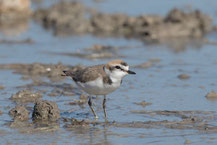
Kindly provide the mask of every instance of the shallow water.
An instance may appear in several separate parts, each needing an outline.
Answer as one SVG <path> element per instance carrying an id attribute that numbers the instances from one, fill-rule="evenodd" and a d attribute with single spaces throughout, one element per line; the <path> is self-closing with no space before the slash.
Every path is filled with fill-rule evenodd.
<path id="1" fill-rule="evenodd" d="M 61 62 L 66 65 L 78 65 L 76 64 L 91 65 L 105 63 L 110 59 L 89 60 L 82 58 L 52 54 L 60 52 L 85 52 L 84 48 L 88 48 L 95 44 L 109 45 L 114 46 L 128 46 L 128 48 L 117 50 L 117 54 L 123 56 L 125 61 L 132 66 L 146 62 L 152 59 L 160 59 L 150 67 L 145 69 L 139 68 L 131 68 L 138 74 L 135 76 L 128 76 L 124 79 L 123 84 L 119 90 L 109 95 L 107 103 L 108 119 L 110 122 L 114 121 L 118 123 L 126 123 L 142 121 L 161 121 L 165 120 L 174 121 L 178 121 L 182 119 L 174 115 L 155 115 L 135 113 L 135 111 L 162 111 L 166 110 L 175 111 L 212 111 L 213 119 L 208 122 L 209 125 L 216 126 L 216 121 L 217 101 L 205 99 L 205 95 L 212 90 L 216 90 L 216 85 L 217 59 L 216 61 L 217 50 L 215 45 L 203 44 L 190 44 L 182 49 L 178 49 L 171 48 L 167 45 L 150 45 L 134 39 L 116 38 L 102 38 L 89 35 L 78 36 L 56 37 L 49 31 L 43 29 L 40 25 L 30 21 L 27 28 L 24 32 L 17 32 L 16 36 L 1 34 L 0 39 L 18 40 L 31 39 L 35 42 L 30 44 L 26 43 L 22 44 L 9 44 L 5 43 L 0 45 L 0 56 L 1 64 L 20 63 L 32 63 L 36 62 L 45 63 L 51 63 L 55 64 Z M 193 144 L 201 145 L 206 143 L 213 144 L 217 141 L 217 133 L 202 130 L 192 129 L 175 129 L 163 127 L 147 128 L 104 126 L 99 125 L 86 127 L 64 128 L 64 122 L 60 120 L 60 125 L 53 130 L 37 131 L 30 131 L 20 128 L 11 128 L 4 124 L 11 122 L 11 118 L 8 114 L 9 110 L 17 104 L 9 100 L 10 96 L 20 90 L 18 87 L 32 82 L 19 79 L 23 76 L 18 74 L 14 74 L 12 70 L 0 70 L 0 85 L 4 85 L 5 89 L 0 91 L 0 110 L 4 112 L 0 117 L 0 140 L 2 144 L 136 144 L 155 144 L 159 145 L 170 144 L 187 144 L 189 140 Z M 193 9 L 198 8 L 213 17 L 215 23 L 217 2 L 212 0 L 207 3 L 207 1 L 176 1 L 172 2 L 168 0 L 160 3 L 153 3 L 153 1 L 143 1 L 139 0 L 122 2 L 123 1 L 107 1 L 97 2 L 82 0 L 85 4 L 99 9 L 99 10 L 111 13 L 120 12 L 132 15 L 138 15 L 143 13 L 165 15 L 172 7 L 179 7 L 184 8 L 190 4 Z M 93 116 L 90 111 L 88 106 L 80 107 L 66 104 L 77 96 L 61 96 L 57 97 L 43 96 L 43 100 L 49 100 L 56 101 L 61 111 L 61 117 L 91 120 L 93 120 Z M 104 121 L 103 113 L 101 105 L 102 101 L 102 96 L 98 99 L 94 99 L 96 109 L 100 122 Z M 45 0 L 40 3 L 33 3 L 33 8 L 48 6 L 52 3 Z M 187 80 L 181 80 L 176 77 L 180 74 L 188 74 L 191 78 Z M 135 104 L 143 101 L 149 102 L 153 104 L 147 106 L 143 106 Z M 216 34 L 209 34 L 206 38 L 216 41 Z M 55 84 L 72 83 L 71 79 L 68 79 Z M 49 87 L 36 87 L 36 89 L 46 89 L 51 91 Z M 30 108 L 34 104 L 28 104 Z M 118 7 L 117 3 L 122 6 Z"/>

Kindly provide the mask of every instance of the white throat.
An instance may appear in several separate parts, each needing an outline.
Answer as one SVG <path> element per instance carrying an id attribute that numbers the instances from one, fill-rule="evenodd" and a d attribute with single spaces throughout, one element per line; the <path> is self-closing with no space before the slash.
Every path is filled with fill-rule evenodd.
<path id="1" fill-rule="evenodd" d="M 110 78 L 112 82 L 112 84 L 121 84 L 122 78 L 118 77 L 117 77 L 110 75 Z"/>
<path id="2" fill-rule="evenodd" d="M 114 83 L 121 83 L 121 82 L 123 78 L 123 77 L 127 75 L 127 73 L 119 71 L 114 71 L 112 72 L 106 68 L 104 68 L 104 69 L 106 73 L 110 78 L 113 84 Z"/>

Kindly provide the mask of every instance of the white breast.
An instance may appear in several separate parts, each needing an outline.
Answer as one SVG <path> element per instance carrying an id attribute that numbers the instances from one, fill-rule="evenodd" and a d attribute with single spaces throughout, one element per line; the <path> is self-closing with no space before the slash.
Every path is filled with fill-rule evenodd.
<path id="1" fill-rule="evenodd" d="M 118 83 L 117 81 L 112 83 L 111 85 L 107 84 L 105 84 L 104 85 L 103 80 L 101 77 L 97 79 L 96 80 L 84 83 L 77 82 L 77 85 L 86 92 L 91 95 L 106 95 L 114 91 L 118 88 L 120 87 L 120 80 Z"/>

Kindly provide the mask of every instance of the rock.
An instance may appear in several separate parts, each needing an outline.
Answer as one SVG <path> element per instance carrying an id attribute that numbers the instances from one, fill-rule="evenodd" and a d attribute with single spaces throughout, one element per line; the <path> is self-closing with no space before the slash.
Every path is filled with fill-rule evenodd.
<path id="1" fill-rule="evenodd" d="M 57 121 L 60 117 L 60 111 L 56 103 L 54 102 L 42 100 L 38 100 L 35 104 L 32 116 L 32 119 L 35 121 Z"/>
<path id="2" fill-rule="evenodd" d="M 15 101 L 24 102 L 34 102 L 38 99 L 42 97 L 42 95 L 38 92 L 34 92 L 28 89 L 24 89 L 26 90 L 22 90 L 18 92 L 17 93 L 12 95 L 10 99 Z"/>
<path id="3" fill-rule="evenodd" d="M 178 78 L 182 80 L 186 80 L 190 78 L 191 77 L 187 74 L 182 74 L 178 75 Z"/>
<path id="4" fill-rule="evenodd" d="M 205 96 L 207 99 L 217 99 L 217 92 L 213 91 L 212 91 Z"/>
<path id="5" fill-rule="evenodd" d="M 9 113 L 13 118 L 14 120 L 18 120 L 22 121 L 30 119 L 29 118 L 29 111 L 23 106 L 16 106 L 16 107 L 10 110 Z"/>

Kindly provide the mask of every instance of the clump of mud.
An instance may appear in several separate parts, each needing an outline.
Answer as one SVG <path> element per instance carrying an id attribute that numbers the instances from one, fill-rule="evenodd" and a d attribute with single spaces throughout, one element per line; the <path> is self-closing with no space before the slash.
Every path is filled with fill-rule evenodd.
<path id="1" fill-rule="evenodd" d="M 4 90 L 6 88 L 4 86 L 0 85 L 0 90 Z"/>
<path id="2" fill-rule="evenodd" d="M 30 9 L 31 1 L 29 0 L 0 0 L 1 5 L 0 6 L 0 12 L 3 13 L 18 12 L 26 12 L 31 11 Z"/>
<path id="3" fill-rule="evenodd" d="M 73 102 L 70 102 L 67 104 L 72 105 L 77 105 L 81 106 L 81 107 L 87 103 L 88 97 L 87 95 L 81 94 L 79 98 L 80 99 L 75 100 L 77 99 L 73 99 Z"/>
<path id="4" fill-rule="evenodd" d="M 160 62 L 161 60 L 157 58 L 152 58 L 154 59 L 151 59 L 147 61 L 137 65 L 133 65 L 132 67 L 136 68 L 140 68 L 145 69 L 149 68 Z"/>
<path id="5" fill-rule="evenodd" d="M 76 94 L 73 92 L 69 91 L 65 91 L 63 87 L 63 89 L 61 88 L 54 88 L 51 92 L 46 95 L 50 96 L 54 96 L 52 97 L 57 96 L 62 96 L 60 95 L 65 96 L 73 96 Z"/>
<path id="6" fill-rule="evenodd" d="M 34 63 L 32 64 L 2 64 L 0 65 L 0 69 L 11 69 L 15 70 L 15 73 L 22 74 L 23 76 L 22 80 L 23 79 L 31 79 L 35 81 L 41 81 L 39 80 L 43 78 L 41 77 L 46 77 L 52 81 L 57 81 L 62 80 L 66 77 L 62 77 L 61 75 L 63 70 L 76 69 L 80 67 L 78 66 L 74 67 L 66 66 L 60 63 L 56 64 L 48 64 Z"/>
<path id="7" fill-rule="evenodd" d="M 4 39 L 0 40 L 0 44 L 30 44 L 35 43 L 33 42 L 35 41 L 30 38 L 26 38 L 28 39 L 20 40 L 10 40 Z"/>
<path id="8" fill-rule="evenodd" d="M 216 100 L 217 98 L 217 92 L 213 91 L 210 92 L 205 96 L 206 98 L 211 100 L 214 99 Z"/>
<path id="9" fill-rule="evenodd" d="M 32 117 L 32 119 L 35 121 L 57 121 L 60 117 L 60 111 L 56 103 L 51 101 L 39 100 L 35 103 L 33 112 Z"/>
<path id="10" fill-rule="evenodd" d="M 38 99 L 42 97 L 43 96 L 39 93 L 41 92 L 33 92 L 33 91 L 29 89 L 25 89 L 20 91 L 19 91 L 15 94 L 12 95 L 10 99 L 16 101 L 24 103 L 27 102 L 34 102 Z"/>
<path id="11" fill-rule="evenodd" d="M 215 125 L 211 125 L 207 122 L 213 121 L 215 120 L 214 113 L 214 112 L 194 111 L 132 111 L 132 113 L 136 113 L 154 116 L 159 116 L 159 117 L 163 115 L 166 116 L 174 116 L 180 118 L 177 120 L 168 120 L 148 121 L 143 121 L 123 122 L 114 122 L 116 121 L 110 122 L 103 122 L 95 120 L 94 121 L 84 120 L 80 120 L 67 118 L 63 118 L 64 123 L 65 123 L 64 127 L 69 129 L 72 128 L 79 126 L 85 127 L 92 126 L 109 126 L 121 128 L 150 128 L 148 129 L 159 128 L 178 129 L 180 130 L 193 129 L 201 131 L 212 132 L 217 132 L 217 128 Z"/>
<path id="12" fill-rule="evenodd" d="M 117 50 L 123 48 L 129 48 L 125 46 L 126 47 L 116 47 L 109 45 L 102 45 L 96 44 L 94 45 L 89 48 L 85 48 L 84 51 L 85 52 L 76 52 L 78 53 L 74 52 L 51 52 L 48 54 L 61 55 L 65 56 L 76 57 L 83 58 L 93 60 L 99 59 L 114 58 L 120 58 L 125 57 L 125 56 L 117 54 Z"/>
<path id="13" fill-rule="evenodd" d="M 0 0 L 0 31 L 7 35 L 15 35 L 19 34 L 28 29 L 28 20 L 32 13 L 30 6 L 31 6 L 31 1 L 29 0 Z"/>
<path id="14" fill-rule="evenodd" d="M 69 128 L 79 126 L 86 126 L 86 127 L 90 125 L 91 124 L 93 124 L 91 122 L 84 120 L 78 120 L 74 118 L 70 119 L 68 118 L 63 118 L 63 121 L 66 122 L 70 122 L 70 124 L 65 124 L 64 126 L 65 128 Z"/>
<path id="15" fill-rule="evenodd" d="M 13 118 L 13 120 L 17 120 L 24 121 L 29 119 L 29 111 L 23 106 L 16 106 L 16 107 L 10 110 L 9 113 Z"/>
<path id="16" fill-rule="evenodd" d="M 90 21 L 86 18 L 86 14 L 87 8 L 84 7 L 82 3 L 76 2 L 60 2 L 47 9 L 45 9 L 37 10 L 34 15 L 35 19 L 40 21 L 46 29 L 47 28 L 53 28 L 56 34 L 57 33 L 61 32 L 70 33 L 78 33 L 80 34 L 86 32 L 92 31 L 91 29 Z M 68 22 L 71 21 L 72 23 Z"/>
<path id="17" fill-rule="evenodd" d="M 144 101 L 135 103 L 136 105 L 140 105 L 144 107 L 150 105 L 152 105 L 152 103 Z"/>
<path id="18" fill-rule="evenodd" d="M 89 48 L 86 48 L 87 51 L 98 52 L 103 52 L 107 51 L 111 52 L 112 51 L 120 49 L 117 47 L 112 46 L 108 45 L 104 45 L 96 44 L 91 47 Z"/>
<path id="19" fill-rule="evenodd" d="M 191 77 L 187 74 L 181 74 L 177 76 L 180 80 L 186 80 L 190 78 Z"/>
<path id="20" fill-rule="evenodd" d="M 53 54 L 66 56 L 75 57 L 83 58 L 93 60 L 99 59 L 112 58 L 116 57 L 116 58 L 119 56 L 110 52 L 102 52 L 88 53 L 89 52 L 82 53 L 78 52 L 80 53 L 75 53 L 67 52 L 65 53 L 62 52 L 58 53 L 51 53 Z M 120 55 L 119 57 L 121 57 Z"/>
<path id="21" fill-rule="evenodd" d="M 47 28 L 50 28 L 54 30 L 55 34 L 68 34 L 77 33 L 75 34 L 89 33 L 106 36 L 115 36 L 134 37 L 145 40 L 158 41 L 162 41 L 182 37 L 195 38 L 201 37 L 205 34 L 211 31 L 213 27 L 211 18 L 198 10 L 187 12 L 178 9 L 174 9 L 169 12 L 165 17 L 160 16 L 148 15 L 134 16 L 130 16 L 123 14 L 107 14 L 100 12 L 96 12 L 90 13 L 89 9 L 85 7 L 82 3 L 76 2 L 60 2 L 47 9 L 41 9 L 37 10 L 34 14 L 34 18 L 41 23 Z"/>

